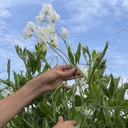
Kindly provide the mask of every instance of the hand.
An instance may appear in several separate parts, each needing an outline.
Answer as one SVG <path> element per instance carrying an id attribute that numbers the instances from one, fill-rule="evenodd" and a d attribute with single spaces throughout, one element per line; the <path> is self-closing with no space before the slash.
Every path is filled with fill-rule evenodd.
<path id="1" fill-rule="evenodd" d="M 62 84 L 64 80 L 69 80 L 74 78 L 74 75 L 76 75 L 79 77 L 81 77 L 81 74 L 75 69 L 77 68 L 71 68 L 71 66 L 67 65 L 63 65 L 59 66 L 56 66 L 52 69 L 42 74 L 26 83 L 25 85 L 14 93 L 7 97 L 2 100 L 0 100 L 0 127 L 2 127 L 8 122 L 20 111 L 29 103 L 40 95 L 44 92 L 50 91 L 55 89 L 60 85 Z M 60 117 L 58 122 L 56 126 L 53 128 L 73 128 L 75 124 L 74 121 L 63 121 L 63 119 L 64 118 Z M 67 88 L 71 88 L 71 86 L 65 85 L 63 85 Z M 71 127 L 68 127 L 69 126 Z"/>
<path id="2" fill-rule="evenodd" d="M 58 119 L 58 123 L 52 128 L 74 128 L 75 125 L 76 127 L 76 121 L 68 120 L 70 121 L 64 121 L 62 116 L 61 115 Z"/>
<path id="3" fill-rule="evenodd" d="M 62 85 L 63 81 L 66 80 L 70 80 L 74 78 L 74 75 L 78 75 L 76 76 L 81 77 L 81 74 L 75 69 L 77 68 L 71 68 L 71 66 L 67 65 L 58 65 L 56 66 L 50 70 L 40 75 L 36 78 L 35 79 L 38 83 L 39 81 L 41 88 L 40 86 L 40 90 L 42 88 L 44 92 L 44 89 L 46 93 L 46 91 L 50 91 L 55 89 L 60 85 Z M 64 85 L 64 87 L 68 88 L 68 89 L 72 87 L 68 85 Z"/>

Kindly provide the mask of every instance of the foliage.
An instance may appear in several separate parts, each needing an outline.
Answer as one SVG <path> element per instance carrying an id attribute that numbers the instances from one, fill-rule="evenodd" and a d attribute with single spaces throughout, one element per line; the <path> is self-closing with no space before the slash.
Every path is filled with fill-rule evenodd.
<path id="1" fill-rule="evenodd" d="M 35 36 L 37 39 L 37 44 L 35 44 L 34 51 L 30 51 L 26 48 L 22 48 L 16 44 L 15 48 L 18 55 L 20 57 L 24 64 L 25 69 L 19 73 L 13 71 L 13 76 L 14 80 L 12 81 L 10 77 L 10 73 L 11 67 L 10 60 L 8 60 L 7 69 L 8 78 L 5 80 L 1 79 L 1 83 L 5 84 L 7 90 L 11 90 L 10 93 L 13 93 L 21 87 L 28 81 L 40 74 L 48 70 L 53 66 L 47 57 L 49 50 L 54 52 L 63 60 L 65 64 L 69 64 L 76 67 L 79 72 L 83 75 L 83 78 L 77 78 L 77 76 L 74 76 L 75 81 L 71 90 L 64 89 L 62 84 L 55 90 L 51 92 L 48 92 L 40 96 L 35 100 L 27 106 L 13 119 L 5 126 L 8 128 L 51 128 L 57 123 L 57 119 L 59 115 L 63 116 L 65 120 L 76 120 L 78 124 L 77 124 L 76 128 L 124 128 L 128 127 L 128 101 L 125 97 L 125 93 L 128 88 L 128 83 L 120 84 L 120 77 L 116 78 L 112 74 L 108 75 L 105 75 L 106 64 L 106 60 L 104 59 L 109 43 L 107 42 L 102 52 L 98 52 L 94 49 L 91 53 L 88 46 L 82 46 L 81 42 L 78 45 L 76 51 L 72 50 L 70 45 L 66 42 L 67 36 L 66 29 L 63 28 L 63 34 L 59 34 L 59 33 L 55 28 L 52 36 L 50 33 L 50 39 L 45 42 L 40 43 L 39 33 L 35 34 L 33 29 L 28 31 L 33 35 L 30 36 Z M 66 48 L 64 53 L 53 41 L 51 37 L 56 34 L 60 36 L 64 43 Z M 85 73 L 80 67 L 81 61 L 86 69 Z M 51 23 L 44 18 L 43 22 Z M 50 49 L 46 48 L 50 46 Z M 0 97 L 4 97 L 2 94 Z M 55 20 L 51 22 L 55 22 Z M 44 50 L 44 46 L 46 47 Z M 65 56 L 65 58 L 62 57 Z"/>

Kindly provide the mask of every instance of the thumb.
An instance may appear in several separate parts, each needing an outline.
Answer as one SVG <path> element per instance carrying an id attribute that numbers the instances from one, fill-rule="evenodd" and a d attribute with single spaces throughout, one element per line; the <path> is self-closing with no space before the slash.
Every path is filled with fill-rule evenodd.
<path id="1" fill-rule="evenodd" d="M 58 123 L 60 123 L 64 121 L 62 116 L 59 116 L 58 119 Z"/>

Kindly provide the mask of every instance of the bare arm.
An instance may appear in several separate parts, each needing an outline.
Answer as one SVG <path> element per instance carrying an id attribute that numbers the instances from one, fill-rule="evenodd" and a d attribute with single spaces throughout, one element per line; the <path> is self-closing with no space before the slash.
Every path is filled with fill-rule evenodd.
<path id="1" fill-rule="evenodd" d="M 53 90 L 63 82 L 63 80 L 65 80 L 72 79 L 74 74 L 78 74 L 78 77 L 80 74 L 75 70 L 77 69 L 73 68 L 69 71 L 69 66 L 65 65 L 61 65 L 63 66 L 56 66 L 52 69 L 44 73 L 33 79 L 24 85 L 24 86 L 14 93 L 0 101 L 0 128 L 6 124 L 8 122 L 20 111 L 30 102 L 43 93 Z M 66 85 L 64 86 L 67 88 L 71 88 L 70 86 Z"/>
<path id="2" fill-rule="evenodd" d="M 17 91 L 11 95 L 0 101 L 0 128 L 6 124 L 8 122 L 21 110 L 38 95 L 39 91 L 37 87 L 39 85 L 37 84 L 31 83 L 27 83 L 27 84 Z"/>

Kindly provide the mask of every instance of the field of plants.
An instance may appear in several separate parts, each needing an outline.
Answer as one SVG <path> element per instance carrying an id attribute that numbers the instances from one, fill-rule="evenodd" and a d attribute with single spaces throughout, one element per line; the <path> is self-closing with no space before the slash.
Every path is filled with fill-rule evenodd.
<path id="1" fill-rule="evenodd" d="M 8 60 L 7 69 L 8 79 L 0 79 L 0 84 L 6 87 L 1 91 L 0 96 L 1 99 L 5 97 L 4 92 L 7 91 L 9 95 L 17 90 L 22 87 L 25 83 L 34 78 L 40 74 L 50 70 L 53 66 L 61 64 L 65 64 L 77 67 L 77 70 L 84 76 L 81 78 L 76 77 L 78 76 L 74 76 L 74 81 L 70 82 L 72 85 L 72 89 L 68 90 L 63 87 L 63 84 L 59 86 L 56 90 L 51 91 L 41 95 L 37 99 L 32 102 L 16 115 L 6 126 L 6 128 L 52 128 L 57 122 L 59 115 L 63 116 L 65 120 L 74 120 L 78 122 L 76 128 L 128 128 L 128 101 L 125 97 L 126 92 L 128 88 L 128 83 L 121 83 L 121 77 L 116 77 L 112 74 L 106 74 L 105 72 L 107 67 L 106 62 L 105 55 L 109 46 L 109 42 L 106 42 L 104 47 L 102 51 L 90 50 L 89 46 L 84 46 L 80 43 L 78 43 L 76 49 L 74 50 L 68 41 L 68 30 L 62 26 L 61 32 L 56 29 L 57 22 L 60 18 L 60 17 L 50 4 L 44 4 L 40 12 L 36 17 L 36 23 L 32 22 L 28 22 L 23 32 L 23 38 L 31 40 L 31 38 L 35 40 L 35 46 L 33 46 L 34 50 L 31 51 L 26 48 L 22 48 L 18 45 L 15 46 L 16 53 L 23 62 L 24 64 L 24 69 L 22 72 L 19 68 L 18 74 L 17 71 L 13 71 L 13 76 L 11 76 L 11 60 Z M 63 43 L 64 49 L 59 48 L 59 42 Z"/>

